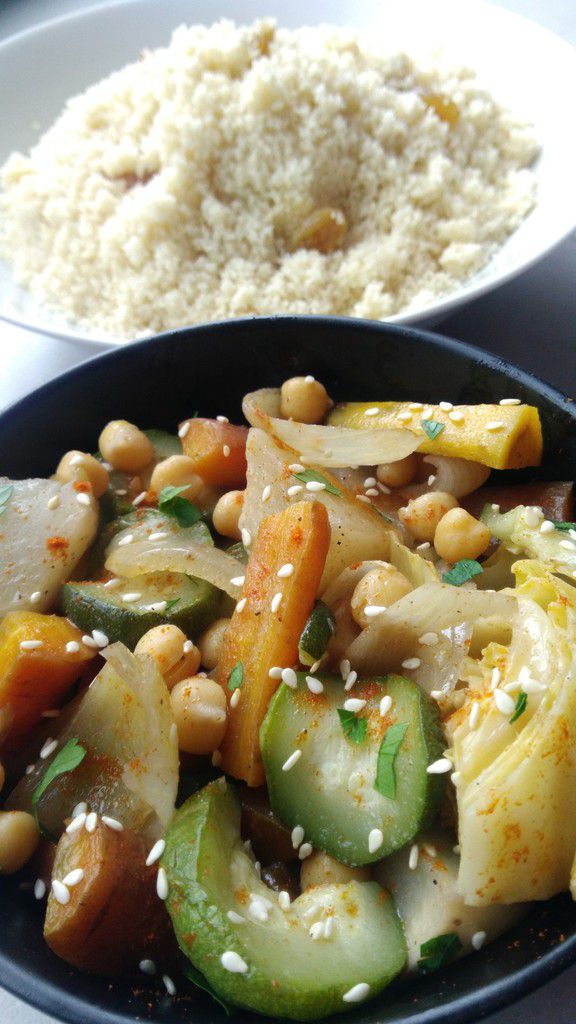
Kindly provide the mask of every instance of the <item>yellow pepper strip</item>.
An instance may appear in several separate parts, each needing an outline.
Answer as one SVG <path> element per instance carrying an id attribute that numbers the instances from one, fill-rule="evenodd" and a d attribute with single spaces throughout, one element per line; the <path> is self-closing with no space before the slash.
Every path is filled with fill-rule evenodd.
<path id="1" fill-rule="evenodd" d="M 536 407 L 525 405 L 510 406 L 490 405 L 461 405 L 447 411 L 431 404 L 414 411 L 414 403 L 402 402 L 351 402 L 337 406 L 328 417 L 329 425 L 356 428 L 395 428 L 402 427 L 422 436 L 423 440 L 419 448 L 422 453 L 464 458 L 497 469 L 516 469 L 539 465 L 541 461 L 543 444 L 539 413 Z M 422 425 L 422 419 L 432 420 L 443 425 L 443 429 L 433 440 L 428 437 Z"/>

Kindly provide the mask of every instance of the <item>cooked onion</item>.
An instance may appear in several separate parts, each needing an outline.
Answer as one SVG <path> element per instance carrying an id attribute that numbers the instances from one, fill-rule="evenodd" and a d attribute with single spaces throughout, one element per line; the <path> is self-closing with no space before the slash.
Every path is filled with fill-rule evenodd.
<path id="1" fill-rule="evenodd" d="M 300 461 L 326 467 L 370 466 L 385 462 L 394 462 L 409 455 L 417 449 L 422 439 L 408 430 L 379 428 L 359 431 L 351 428 L 304 424 L 279 418 L 280 410 L 280 389 L 262 389 L 244 396 L 243 412 L 250 424 L 272 434 L 277 441 L 295 451 Z"/>
<path id="2" fill-rule="evenodd" d="M 401 493 L 414 497 L 432 490 L 451 493 L 457 498 L 468 495 L 483 485 L 490 475 L 490 468 L 479 463 L 456 457 L 451 457 L 436 455 L 425 455 L 422 461 L 431 467 L 431 475 L 435 476 L 431 486 L 426 480 L 403 487 Z"/>

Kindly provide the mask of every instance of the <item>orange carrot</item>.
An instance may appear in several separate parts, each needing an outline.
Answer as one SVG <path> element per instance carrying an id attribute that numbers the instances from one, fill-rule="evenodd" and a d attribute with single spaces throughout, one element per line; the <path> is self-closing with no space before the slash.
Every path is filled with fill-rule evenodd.
<path id="1" fill-rule="evenodd" d="M 224 488 L 243 488 L 246 484 L 246 444 L 248 428 L 203 418 L 192 418 L 182 441 L 184 454 L 194 461 L 196 473 L 209 485 Z"/>
<path id="2" fill-rule="evenodd" d="M 241 663 L 230 683 L 243 671 L 237 706 L 230 705 L 227 732 L 221 748 L 223 769 L 233 776 L 244 780 L 251 786 L 263 785 L 265 779 L 259 744 L 259 730 L 271 698 L 280 681 L 269 677 L 271 667 L 291 667 L 298 662 L 298 642 L 315 599 L 322 575 L 330 540 L 330 527 L 325 506 L 318 502 L 301 502 L 263 520 L 248 563 L 243 591 L 246 603 L 242 610 L 235 610 L 225 637 L 216 677 L 231 699 L 228 683 L 233 669 Z M 293 566 L 289 575 L 277 576 L 283 566 Z"/>

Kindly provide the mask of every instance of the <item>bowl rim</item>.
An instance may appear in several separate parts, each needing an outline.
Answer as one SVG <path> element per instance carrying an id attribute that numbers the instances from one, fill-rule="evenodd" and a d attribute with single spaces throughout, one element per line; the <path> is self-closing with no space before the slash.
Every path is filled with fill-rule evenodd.
<path id="1" fill-rule="evenodd" d="M 554 945 L 539 958 L 503 978 L 483 986 L 476 991 L 416 1012 L 412 1017 L 406 1019 L 406 1024 L 468 1024 L 507 1006 L 528 995 L 576 963 L 576 932 L 561 943 Z M 12 404 L 0 413 L 0 433 L 13 416 L 25 416 L 28 406 L 39 398 L 48 399 L 89 375 L 96 364 L 135 360 L 191 335 L 186 343 L 193 345 L 197 334 L 204 338 L 223 331 L 232 337 L 255 323 L 266 325 L 305 325 L 322 328 L 338 326 L 344 318 L 325 316 L 292 315 L 267 317 L 248 317 L 194 325 L 155 335 L 130 345 L 100 353 L 67 370 Z M 393 335 L 429 349 L 461 356 L 477 365 L 505 374 L 511 382 L 530 387 L 549 400 L 576 424 L 576 404 L 550 383 L 508 361 L 478 347 L 438 333 L 410 326 L 345 317 L 350 325 L 369 334 Z M 0 939 L 0 985 L 28 1004 L 69 1024 L 131 1024 L 135 1018 L 131 1013 L 101 1009 L 49 980 L 36 977 L 11 959 L 2 949 Z M 273 326 L 265 343 L 273 343 Z"/>
<path id="2" fill-rule="evenodd" d="M 516 258 L 512 265 L 497 273 L 489 270 L 493 260 L 500 250 L 501 245 L 481 270 L 452 291 L 415 310 L 405 310 L 391 315 L 381 322 L 408 326 L 438 322 L 455 310 L 509 282 L 532 267 L 562 244 L 576 227 L 576 204 L 571 204 L 562 229 L 542 247 Z M 113 17 L 117 11 L 150 7 L 153 0 L 100 0 L 85 7 L 50 18 L 11 34 L 0 42 L 0 61 L 4 50 L 73 23 L 104 15 Z M 65 341 L 77 343 L 98 351 L 112 347 L 122 347 L 145 338 L 97 337 L 66 319 L 52 324 L 36 317 L 28 317 L 0 307 L 0 320 L 20 328 Z M 539 22 L 515 11 L 503 8 L 489 0 L 470 0 L 472 13 L 518 26 L 525 31 L 535 31 L 563 51 L 573 61 L 576 74 L 576 46 Z M 538 197 L 533 209 L 524 220 L 508 237 L 512 237 L 538 207 Z M 437 0 L 448 11 L 454 0 Z M 409 0 L 415 7 L 424 0 Z M 224 12 L 215 16 L 225 17 Z M 227 16 L 234 16 L 231 10 Z M 40 305 L 38 312 L 43 313 Z"/>

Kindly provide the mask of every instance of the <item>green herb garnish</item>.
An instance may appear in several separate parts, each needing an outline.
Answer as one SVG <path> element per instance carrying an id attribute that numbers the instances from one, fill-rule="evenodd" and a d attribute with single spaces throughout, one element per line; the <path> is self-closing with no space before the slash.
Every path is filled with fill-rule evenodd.
<path id="1" fill-rule="evenodd" d="M 338 714 L 343 733 L 350 741 L 356 744 L 360 744 L 365 740 L 367 732 L 367 720 L 364 718 L 358 718 L 355 713 L 344 709 L 338 709 Z"/>
<path id="2" fill-rule="evenodd" d="M 343 492 L 337 488 L 334 484 L 321 474 L 314 470 L 310 469 L 294 474 L 295 478 L 305 484 L 309 482 L 315 482 L 325 484 L 325 490 L 330 493 L 341 497 Z"/>
<path id="3" fill-rule="evenodd" d="M 408 723 L 395 723 L 389 727 L 381 742 L 378 754 L 376 776 L 374 788 L 385 797 L 392 799 L 396 799 L 396 791 L 395 760 L 408 728 Z"/>
<path id="4" fill-rule="evenodd" d="M 424 431 L 430 440 L 435 440 L 438 436 L 445 428 L 445 424 L 442 423 L 433 419 L 422 419 L 421 424 Z"/>
<path id="5" fill-rule="evenodd" d="M 463 947 L 461 941 L 456 933 L 447 933 L 435 937 L 422 944 L 420 948 L 421 959 L 418 962 L 418 969 L 424 973 L 429 973 L 437 970 L 450 961 L 461 951 Z"/>
<path id="6" fill-rule="evenodd" d="M 200 520 L 201 516 L 201 512 L 189 501 L 181 496 L 183 492 L 187 490 L 189 486 L 179 486 L 181 487 L 168 486 L 163 489 L 159 495 L 158 510 L 162 513 L 169 515 L 176 519 L 179 525 L 184 528 L 191 526 Z"/>
<path id="7" fill-rule="evenodd" d="M 38 818 L 38 803 L 48 786 L 60 775 L 73 771 L 84 759 L 87 752 L 85 748 L 80 745 L 78 738 L 70 738 L 56 755 L 44 774 L 43 778 L 33 792 L 31 802 L 34 816 L 41 831 L 45 834 Z"/>
<path id="8" fill-rule="evenodd" d="M 179 603 L 180 599 L 171 599 L 166 602 L 166 607 L 163 614 L 169 614 L 178 603 Z"/>
<path id="9" fill-rule="evenodd" d="M 518 694 L 514 711 L 510 719 L 509 720 L 511 724 L 518 720 L 523 713 L 525 712 L 527 704 L 527 694 L 523 692 Z"/>
<path id="10" fill-rule="evenodd" d="M 243 682 L 244 670 L 243 662 L 238 661 L 232 669 L 228 677 L 227 684 L 227 688 L 232 692 L 241 687 Z"/>
<path id="11" fill-rule="evenodd" d="M 0 487 L 0 515 L 5 512 L 9 501 L 14 491 L 14 488 L 12 484 L 8 484 Z"/>
<path id="12" fill-rule="evenodd" d="M 455 564 L 451 570 L 442 575 L 442 581 L 455 586 L 460 586 L 483 572 L 482 567 L 478 561 L 471 559 L 462 559 Z"/>
<path id="13" fill-rule="evenodd" d="M 183 967 L 182 972 L 187 979 L 198 988 L 204 991 L 212 997 L 223 1009 L 228 1016 L 232 1016 L 233 1008 L 220 997 L 216 993 L 206 978 L 189 962 L 187 965 Z"/>
<path id="14" fill-rule="evenodd" d="M 576 532 L 576 524 L 570 522 L 556 521 L 552 520 L 554 526 L 556 530 L 566 532 L 573 530 Z"/>

